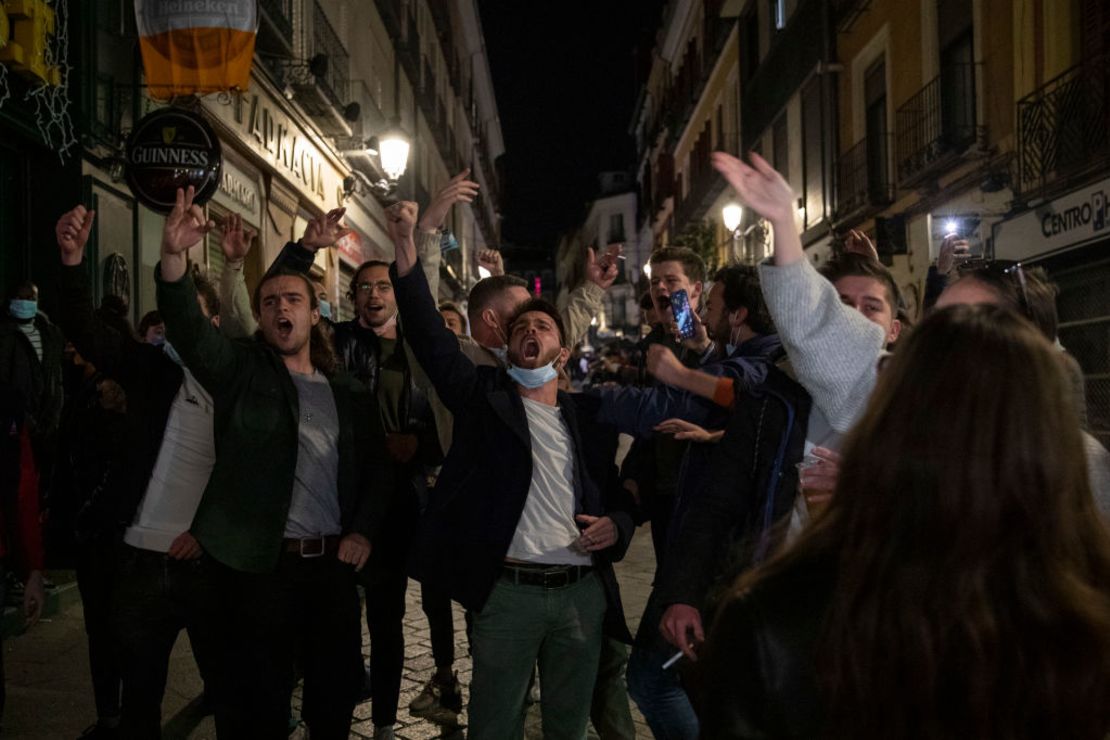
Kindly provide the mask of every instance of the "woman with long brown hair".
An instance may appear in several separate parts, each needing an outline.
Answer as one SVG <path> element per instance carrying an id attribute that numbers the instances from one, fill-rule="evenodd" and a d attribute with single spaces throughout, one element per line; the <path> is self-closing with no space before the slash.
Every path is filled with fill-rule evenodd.
<path id="1" fill-rule="evenodd" d="M 1024 319 L 1005 309 L 985 305 L 946 307 L 925 320 L 886 365 L 865 414 L 846 441 L 837 491 L 826 511 L 791 549 L 740 579 L 702 650 L 697 675 L 704 738 L 945 738 L 976 739 L 1058 738 L 1102 740 L 1110 728 L 1110 536 L 1096 511 L 1087 478 L 1084 450 L 1067 383 L 1054 348 Z"/>

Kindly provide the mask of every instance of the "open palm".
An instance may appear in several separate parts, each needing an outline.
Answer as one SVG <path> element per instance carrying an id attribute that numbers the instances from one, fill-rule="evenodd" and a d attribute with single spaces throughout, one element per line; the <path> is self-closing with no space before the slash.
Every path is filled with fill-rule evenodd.
<path id="1" fill-rule="evenodd" d="M 175 206 L 166 219 L 163 231 L 162 252 L 169 254 L 181 254 L 200 243 L 208 232 L 216 226 L 206 218 L 201 207 L 193 203 L 196 188 L 189 186 L 187 190 L 177 189 Z"/>
<path id="2" fill-rule="evenodd" d="M 731 155 L 723 152 L 715 152 L 712 156 L 713 165 L 736 191 L 742 202 L 773 224 L 789 224 L 793 229 L 795 194 L 784 178 L 764 159 L 754 152 L 750 154 L 752 166 Z"/>

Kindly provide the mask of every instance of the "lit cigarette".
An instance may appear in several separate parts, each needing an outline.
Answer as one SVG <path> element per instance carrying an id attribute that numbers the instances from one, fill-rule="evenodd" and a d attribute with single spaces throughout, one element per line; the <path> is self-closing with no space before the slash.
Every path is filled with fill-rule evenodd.
<path id="1" fill-rule="evenodd" d="M 677 663 L 684 655 L 683 651 L 679 650 L 670 658 L 662 665 L 662 670 L 667 670 Z"/>

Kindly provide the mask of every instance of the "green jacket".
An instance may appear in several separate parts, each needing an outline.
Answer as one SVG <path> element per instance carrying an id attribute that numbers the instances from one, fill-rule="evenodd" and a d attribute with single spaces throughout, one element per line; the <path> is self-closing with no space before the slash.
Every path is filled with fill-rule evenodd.
<path id="1" fill-rule="evenodd" d="M 167 337 L 188 368 L 213 397 L 215 408 L 214 438 L 217 460 L 190 530 L 211 557 L 235 570 L 264 573 L 277 567 L 292 493 L 298 449 L 298 394 L 283 360 L 260 339 L 229 340 L 201 314 L 191 273 L 174 283 L 162 281 L 159 265 L 156 271 L 158 306 L 166 323 Z M 340 424 L 338 487 L 343 533 L 357 532 L 371 539 L 393 485 L 375 396 L 353 379 L 340 373 L 329 379 L 334 396 Z"/>

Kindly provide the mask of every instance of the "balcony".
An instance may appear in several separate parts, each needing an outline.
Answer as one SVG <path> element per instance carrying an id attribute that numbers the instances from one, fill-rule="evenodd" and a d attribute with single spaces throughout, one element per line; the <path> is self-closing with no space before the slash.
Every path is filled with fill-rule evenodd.
<path id="1" fill-rule="evenodd" d="M 708 214 L 708 210 L 726 188 L 727 184 L 723 178 L 711 165 L 711 153 L 716 150 L 737 153 L 739 144 L 738 134 L 730 132 L 723 134 L 715 143 L 707 130 L 702 134 L 690 155 L 690 166 L 686 173 L 688 191 L 683 198 L 680 188 L 676 189 L 676 196 L 681 198 L 675 209 L 675 224 L 678 231 L 682 230 L 685 224 L 703 220 Z"/>
<path id="2" fill-rule="evenodd" d="M 327 57 L 322 70 L 309 67 L 290 67 L 287 72 L 287 79 L 295 94 L 295 100 L 326 136 L 348 137 L 352 135 L 351 121 L 347 117 L 344 110 L 350 102 L 351 88 L 349 77 L 350 61 L 345 47 L 328 20 L 319 2 L 313 4 L 313 31 L 309 57 L 313 59 Z"/>
<path id="3" fill-rule="evenodd" d="M 1110 54 L 1103 54 L 1086 60 L 1066 71 L 1017 103 L 1018 135 L 1018 171 L 1016 189 L 1023 200 L 1045 195 L 1096 171 L 1104 171 L 1110 163 L 1110 99 Z"/>
<path id="4" fill-rule="evenodd" d="M 897 177 L 900 186 L 909 188 L 919 185 L 938 174 L 953 163 L 977 139 L 978 133 L 975 105 L 976 100 L 975 77 L 978 64 L 958 64 L 949 66 L 899 108 L 896 114 Z"/>
<path id="5" fill-rule="evenodd" d="M 837 184 L 837 202 L 836 215 L 838 220 L 843 220 L 870 209 L 883 208 L 894 201 L 894 189 L 889 170 L 890 134 L 884 133 L 870 139 L 863 139 L 839 157 L 836 168 Z"/>
<path id="6" fill-rule="evenodd" d="M 293 0 L 259 0 L 259 24 L 256 44 L 259 49 L 268 53 L 287 55 L 291 54 L 293 50 Z"/>

